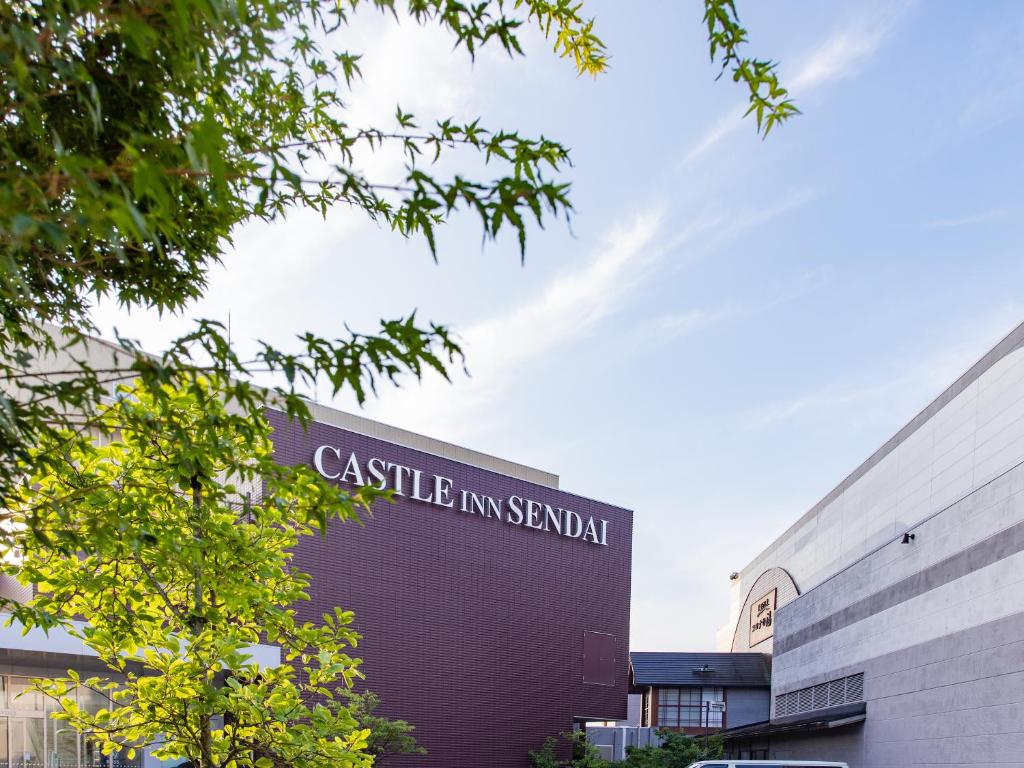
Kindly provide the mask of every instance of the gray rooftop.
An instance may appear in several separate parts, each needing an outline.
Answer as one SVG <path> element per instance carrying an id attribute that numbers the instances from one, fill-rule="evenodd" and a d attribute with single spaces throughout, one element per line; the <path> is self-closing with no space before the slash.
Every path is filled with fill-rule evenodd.
<path id="1" fill-rule="evenodd" d="M 639 686 L 705 686 L 728 687 L 770 687 L 770 660 L 766 654 L 758 653 L 643 652 L 631 652 L 630 657 L 633 684 Z"/>

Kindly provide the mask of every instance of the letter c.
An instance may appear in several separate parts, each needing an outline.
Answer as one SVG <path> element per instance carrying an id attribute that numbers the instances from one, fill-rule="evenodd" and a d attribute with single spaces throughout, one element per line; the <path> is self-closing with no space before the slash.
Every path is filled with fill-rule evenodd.
<path id="1" fill-rule="evenodd" d="M 328 445 L 321 445 L 316 450 L 314 454 L 313 463 L 315 468 L 321 475 L 327 479 L 336 479 L 340 477 L 340 472 L 333 474 L 328 474 L 323 465 L 323 455 L 324 451 L 329 451 L 334 454 L 336 458 L 340 461 L 341 457 L 341 453 L 339 448 L 335 448 Z"/>

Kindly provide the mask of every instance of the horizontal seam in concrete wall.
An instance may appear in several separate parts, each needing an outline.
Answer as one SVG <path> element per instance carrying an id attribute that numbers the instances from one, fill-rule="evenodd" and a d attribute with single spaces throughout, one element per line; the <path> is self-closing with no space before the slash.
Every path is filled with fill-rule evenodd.
<path id="1" fill-rule="evenodd" d="M 959 498 L 947 505 L 935 510 L 922 519 L 908 526 L 904 532 L 917 531 L 931 521 L 966 499 L 1024 466 L 1024 460 L 1021 461 L 978 484 Z M 841 568 L 828 577 L 816 583 L 801 594 L 801 597 L 812 594 L 828 583 L 836 579 L 878 553 L 899 538 L 897 535 L 896 539 L 890 539 L 875 547 Z M 784 611 L 787 606 L 796 603 L 792 601 L 784 605 L 779 606 L 778 611 Z"/>
<path id="2" fill-rule="evenodd" d="M 846 477 L 830 492 L 789 527 L 755 558 L 752 564 L 757 563 L 764 554 L 795 533 L 798 528 L 811 519 L 837 498 L 948 404 L 998 362 L 1024 345 L 1024 322 L 1015 328 L 980 359 L 967 371 Z"/>
<path id="3" fill-rule="evenodd" d="M 932 691 L 962 686 L 966 683 L 971 683 L 994 680 L 1019 674 L 1015 672 L 1001 672 L 991 675 L 982 675 L 967 681 L 957 681 L 926 687 L 920 690 Z M 983 705 L 976 707 L 964 707 L 942 710 L 946 712 L 963 712 L 986 708 L 990 706 L 1005 706 L 1016 702 L 1005 702 L 998 705 Z M 878 701 L 905 696 L 914 692 L 902 692 L 872 697 L 871 701 Z M 961 657 L 954 657 L 951 661 L 974 654 L 965 654 Z M 994 646 L 997 648 L 1012 645 L 1012 643 L 1008 643 L 1001 646 Z"/>
<path id="4" fill-rule="evenodd" d="M 989 537 L 966 549 L 823 618 L 786 636 L 776 637 L 774 643 L 775 657 L 780 656 L 804 645 L 955 580 L 1024 550 L 1024 521 Z"/>

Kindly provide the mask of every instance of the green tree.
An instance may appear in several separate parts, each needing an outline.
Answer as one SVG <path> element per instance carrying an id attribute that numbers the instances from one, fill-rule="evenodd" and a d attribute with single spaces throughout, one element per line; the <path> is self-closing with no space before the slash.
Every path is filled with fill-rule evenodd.
<path id="1" fill-rule="evenodd" d="M 704 739 L 698 739 L 679 732 L 661 729 L 657 733 L 662 739 L 662 744 L 657 747 L 627 748 L 627 759 L 621 764 L 630 768 L 686 768 L 696 761 L 719 759 L 723 754 L 722 739 L 716 735 L 709 738 L 705 744 Z"/>
<path id="2" fill-rule="evenodd" d="M 568 184 L 561 175 L 569 162 L 568 149 L 556 141 L 456 118 L 422 119 L 397 109 L 392 126 L 351 125 L 345 103 L 349 87 L 360 74 L 360 53 L 344 47 L 344 31 L 357 11 L 409 17 L 414 24 L 440 26 L 471 56 L 488 44 L 518 56 L 522 25 L 535 25 L 580 74 L 595 75 L 607 68 L 607 52 L 580 3 L 570 0 L 364 0 L 0 0 L 0 408 L 0 510 L 30 461 L 36 469 L 52 459 L 32 447 L 68 429 L 87 430 L 112 382 L 137 379 L 157 398 L 171 379 L 185 387 L 204 374 L 233 382 L 224 395 L 257 420 L 266 394 L 248 385 L 252 374 L 271 371 L 283 382 L 270 393 L 286 412 L 303 419 L 309 414 L 298 391 L 317 379 L 331 395 L 350 389 L 361 402 L 380 381 L 433 369 L 444 375 L 461 357 L 448 328 L 407 315 L 366 334 L 345 331 L 333 339 L 303 333 L 288 350 L 261 343 L 249 359 L 237 355 L 220 324 L 204 319 L 155 359 L 124 338 L 125 353 L 111 369 L 93 370 L 79 360 L 40 376 L 47 359 L 95 330 L 89 316 L 91 302 L 100 296 L 130 306 L 180 312 L 205 291 L 208 268 L 217 263 L 236 228 L 254 220 L 276 220 L 295 208 L 311 208 L 327 216 L 338 204 L 354 208 L 405 237 L 420 236 L 434 253 L 436 229 L 461 210 L 479 219 L 485 241 L 510 230 L 524 253 L 529 228 L 572 213 Z M 796 112 L 771 62 L 741 55 L 747 37 L 732 0 L 704 0 L 711 58 L 748 89 L 750 108 L 763 134 Z M 356 152 L 376 152 L 388 144 L 403 150 L 407 166 L 399 179 L 370 179 L 356 169 Z M 445 159 L 468 152 L 487 163 L 477 178 L 444 173 Z"/>
<path id="3" fill-rule="evenodd" d="M 550 736 L 546 738 L 540 750 L 528 752 L 531 768 L 609 768 L 614 764 L 607 761 L 601 757 L 597 748 L 588 741 L 585 731 L 578 730 L 561 733 L 560 737 Z M 572 756 L 568 759 L 561 759 L 557 756 L 560 739 L 568 743 Z"/>
<path id="4" fill-rule="evenodd" d="M 6 605 L 25 626 L 70 626 L 121 677 L 48 683 L 45 690 L 56 697 L 80 683 L 112 694 L 116 707 L 90 714 L 66 698 L 62 716 L 112 749 L 137 747 L 169 733 L 157 756 L 187 756 L 200 766 L 362 764 L 368 734 L 328 692 L 359 672 L 343 649 L 355 639 L 343 610 L 316 626 L 296 625 L 292 605 L 305 597 L 306 577 L 287 568 L 289 546 L 333 518 L 351 519 L 372 500 L 367 489 L 348 497 L 272 460 L 261 410 L 269 400 L 296 419 L 310 416 L 300 390 L 317 381 L 362 400 L 383 382 L 433 369 L 446 376 L 462 356 L 447 327 L 409 317 L 382 321 L 379 329 L 327 338 L 302 333 L 292 349 L 260 344 L 252 357 L 241 358 L 219 323 L 202 319 L 158 357 L 148 356 L 129 338 L 112 367 L 96 370 L 80 359 L 54 370 L 53 357 L 95 331 L 89 311 L 96 298 L 178 313 L 205 292 L 208 269 L 218 262 L 238 226 L 308 207 L 328 216 L 335 205 L 350 206 L 406 237 L 419 236 L 436 253 L 435 230 L 462 210 L 478 218 L 486 241 L 510 230 L 524 254 L 528 229 L 570 214 L 567 149 L 558 142 L 455 118 L 424 120 L 397 109 L 392 126 L 351 125 L 345 105 L 348 88 L 360 74 L 360 53 L 344 48 L 342 36 L 357 8 L 443 27 L 471 55 L 491 44 L 517 56 L 522 25 L 535 24 L 580 74 L 597 75 L 607 66 L 607 52 L 579 3 L 562 0 L 364 0 L 0 0 L 0 511 L 0 540 L 21 553 L 19 578 L 41 588 L 29 605 Z M 746 37 L 731 0 L 704 0 L 712 58 L 747 88 L 759 131 L 765 133 L 794 111 L 771 63 L 741 56 Z M 399 179 L 371 179 L 356 170 L 356 154 L 394 144 L 403 149 L 407 166 Z M 300 669 L 258 670 L 244 653 L 263 631 Z M 443 161 L 465 151 L 487 163 L 479 178 L 444 174 Z M 132 391 L 109 410 L 100 405 L 114 382 L 133 381 Z M 259 503 L 240 511 L 242 484 L 267 488 Z M 277 373 L 283 383 L 267 391 L 252 386 L 252 374 Z M 84 630 L 66 623 L 76 613 L 90 619 Z"/>
<path id="5" fill-rule="evenodd" d="M 427 754 L 427 750 L 418 744 L 413 736 L 414 726 L 403 720 L 394 720 L 375 714 L 380 704 L 380 697 L 371 691 L 358 692 L 344 688 L 340 693 L 359 726 L 370 731 L 366 751 L 376 757 L 387 754 Z"/>
<path id="6" fill-rule="evenodd" d="M 663 743 L 657 747 L 627 747 L 627 758 L 621 762 L 609 762 L 601 757 L 596 747 L 589 743 L 583 731 L 561 733 L 561 739 L 569 742 L 573 756 L 568 759 L 558 758 L 559 737 L 551 736 L 547 738 L 541 748 L 528 754 L 531 768 L 613 768 L 618 765 L 627 768 L 685 768 L 698 761 L 720 759 L 723 754 L 723 744 L 720 736 L 711 736 L 706 742 L 702 739 L 696 739 L 681 732 L 661 729 L 658 733 Z"/>
<path id="7" fill-rule="evenodd" d="M 284 468 L 273 462 L 268 423 L 227 410 L 218 382 L 196 379 L 185 389 L 167 386 L 158 398 L 147 387 L 124 388 L 119 399 L 100 414 L 100 432 L 92 439 L 68 432 L 39 447 L 62 457 L 59 472 L 49 463 L 10 499 L 17 549 L 4 555 L 5 570 L 37 588 L 29 616 L 43 616 L 82 640 L 108 668 L 108 673 L 85 679 L 76 674 L 36 682 L 38 689 L 61 703 L 55 715 L 100 745 L 105 754 L 149 747 L 157 758 L 188 761 L 199 768 L 325 768 L 371 765 L 370 732 L 341 694 L 359 676 L 359 660 L 348 654 L 359 638 L 351 628 L 352 614 L 338 607 L 317 623 L 298 621 L 294 607 L 308 597 L 309 576 L 294 567 L 291 553 L 301 538 L 320 531 L 328 520 L 354 521 L 382 493 L 366 487 L 345 493 L 304 467 Z M 263 641 L 280 646 L 282 664 L 263 668 L 252 658 L 251 647 Z M 98 710 L 79 707 L 74 692 L 80 686 L 110 698 L 113 704 Z M 89 548 L 74 549 L 56 531 L 70 531 Z M 84 626 L 69 621 L 75 615 L 89 618 Z"/>

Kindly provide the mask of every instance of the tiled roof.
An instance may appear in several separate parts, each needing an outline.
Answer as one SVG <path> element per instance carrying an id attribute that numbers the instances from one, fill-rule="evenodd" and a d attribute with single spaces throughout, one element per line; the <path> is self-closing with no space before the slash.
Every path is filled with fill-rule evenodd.
<path id="1" fill-rule="evenodd" d="M 629 655 L 633 684 L 639 686 L 685 686 L 698 685 L 722 687 L 770 687 L 770 657 L 761 653 L 633 652 Z"/>

